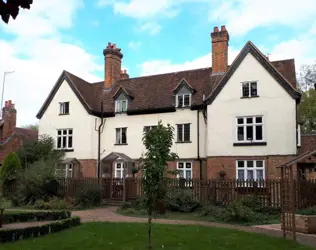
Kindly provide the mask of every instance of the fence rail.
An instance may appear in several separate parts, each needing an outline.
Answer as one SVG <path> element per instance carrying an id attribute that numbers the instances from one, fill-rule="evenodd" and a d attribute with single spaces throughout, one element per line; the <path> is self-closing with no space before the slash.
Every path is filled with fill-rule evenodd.
<path id="1" fill-rule="evenodd" d="M 249 196 L 255 196 L 260 200 L 263 206 L 270 207 L 281 207 L 281 196 L 280 192 L 282 184 L 280 180 L 242 181 L 238 180 L 205 180 L 193 179 L 189 180 L 179 179 L 166 179 L 167 195 L 169 198 L 180 192 L 185 192 L 190 195 L 194 199 L 200 202 L 210 202 L 222 204 L 228 204 L 238 199 Z M 58 192 L 61 196 L 68 197 L 74 197 L 84 190 L 96 189 L 101 190 L 101 195 L 103 199 L 116 200 L 122 201 L 124 196 L 124 189 L 126 200 L 131 200 L 139 198 L 144 195 L 140 178 L 125 178 L 125 187 L 122 179 L 108 178 L 99 179 L 97 178 L 91 178 L 77 179 L 67 178 L 65 179 L 58 179 Z M 316 205 L 316 180 L 286 180 L 294 182 L 296 189 L 296 204 L 297 208 L 305 208 Z M 17 190 L 17 183 L 13 180 L 4 191 L 4 196 L 12 196 Z"/>

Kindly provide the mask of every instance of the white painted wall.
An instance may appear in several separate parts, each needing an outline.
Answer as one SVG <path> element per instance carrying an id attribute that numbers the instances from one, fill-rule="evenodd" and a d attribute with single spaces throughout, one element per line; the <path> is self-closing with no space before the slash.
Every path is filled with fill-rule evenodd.
<path id="1" fill-rule="evenodd" d="M 208 105 L 207 111 L 208 115 L 208 122 L 207 127 L 208 131 L 207 156 L 235 156 L 292 154 L 296 154 L 296 105 L 295 101 L 271 75 L 261 65 L 251 54 L 248 54 L 211 105 Z M 263 115 L 264 125 L 264 139 L 268 144 L 265 146 L 242 146 L 234 147 L 233 144 L 236 140 L 236 116 L 246 116 L 250 115 Z M 250 80 L 258 80 L 258 98 L 241 99 L 241 82 Z"/>
<path id="2" fill-rule="evenodd" d="M 197 111 L 194 111 L 187 109 L 182 110 L 177 110 L 176 112 L 156 114 L 138 115 L 127 116 L 126 114 L 118 114 L 114 117 L 106 119 L 104 130 L 102 137 L 102 142 L 101 153 L 105 148 L 105 151 L 101 158 L 114 151 L 124 153 L 133 159 L 137 159 L 145 152 L 145 148 L 142 143 L 143 129 L 144 126 L 158 125 L 158 120 L 162 120 L 164 125 L 169 124 L 174 127 L 174 134 L 175 132 L 174 140 L 176 140 L 177 131 L 176 124 L 187 123 L 191 123 L 191 143 L 174 143 L 171 151 L 177 153 L 180 158 L 197 158 Z M 115 128 L 119 127 L 127 127 L 127 145 L 115 145 Z M 205 125 L 202 113 L 200 113 L 200 157 L 205 157 L 205 152 L 204 148 L 205 140 Z"/>
<path id="3" fill-rule="evenodd" d="M 73 130 L 73 144 L 74 152 L 67 152 L 65 157 L 75 157 L 78 159 L 90 159 L 95 158 L 97 147 L 97 133 L 94 128 L 95 117 L 89 115 L 69 85 L 67 81 L 64 81 L 61 85 L 43 116 L 39 122 L 39 135 L 46 134 L 51 136 L 57 141 L 57 129 L 72 128 Z M 59 115 L 59 102 L 65 102 L 70 101 L 69 107 L 70 115 Z"/>

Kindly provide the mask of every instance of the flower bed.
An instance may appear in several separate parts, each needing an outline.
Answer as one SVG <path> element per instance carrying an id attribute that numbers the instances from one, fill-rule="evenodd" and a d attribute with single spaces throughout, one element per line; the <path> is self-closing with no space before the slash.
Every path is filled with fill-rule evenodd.
<path id="1" fill-rule="evenodd" d="M 6 224 L 18 222 L 22 222 L 41 221 L 52 221 L 66 219 L 71 217 L 71 212 L 69 211 L 5 211 L 4 215 L 3 216 L 3 224 Z"/>
<path id="2" fill-rule="evenodd" d="M 71 217 L 73 218 L 68 218 L 58 221 L 53 222 L 48 224 L 37 226 L 29 227 L 21 229 L 0 229 L 0 242 L 11 242 L 29 238 L 36 237 L 49 234 L 52 233 L 57 232 L 70 228 L 74 226 L 80 225 L 80 218 L 78 217 Z"/>

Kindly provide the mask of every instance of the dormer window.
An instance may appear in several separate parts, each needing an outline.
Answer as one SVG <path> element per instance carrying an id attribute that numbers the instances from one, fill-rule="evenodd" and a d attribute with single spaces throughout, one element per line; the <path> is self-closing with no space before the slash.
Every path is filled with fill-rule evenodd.
<path id="1" fill-rule="evenodd" d="M 245 98 L 258 97 L 258 94 L 257 81 L 246 81 L 241 83 L 242 93 L 242 98 Z"/>
<path id="2" fill-rule="evenodd" d="M 69 102 L 61 102 L 59 103 L 60 107 L 60 114 L 63 115 L 69 114 Z"/>
<path id="3" fill-rule="evenodd" d="M 191 105 L 191 94 L 180 94 L 176 95 L 176 107 L 180 108 L 183 107 L 190 107 Z"/>
<path id="4" fill-rule="evenodd" d="M 115 112 L 119 113 L 126 112 L 127 112 L 127 107 L 128 101 L 126 100 L 118 100 L 116 101 L 115 102 Z"/>

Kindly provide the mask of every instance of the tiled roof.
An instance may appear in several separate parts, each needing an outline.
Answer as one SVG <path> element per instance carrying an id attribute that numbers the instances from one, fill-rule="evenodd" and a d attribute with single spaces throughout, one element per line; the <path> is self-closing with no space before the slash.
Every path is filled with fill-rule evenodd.
<path id="1" fill-rule="evenodd" d="M 37 130 L 22 128 L 18 128 L 18 126 L 15 130 L 16 133 L 22 135 L 26 138 L 32 140 L 37 140 L 38 138 L 38 132 Z"/>
<path id="2" fill-rule="evenodd" d="M 129 95 L 133 98 L 128 107 L 128 113 L 150 110 L 174 109 L 175 103 L 174 90 L 184 78 L 195 91 L 192 97 L 192 107 L 196 107 L 203 104 L 203 96 L 208 97 L 213 91 L 224 76 L 212 76 L 212 68 L 202 68 L 200 69 L 188 70 L 184 71 L 124 79 L 120 80 L 114 84 L 110 90 L 104 90 L 104 82 L 90 83 L 66 71 L 64 71 L 55 85 L 52 91 L 39 112 L 36 116 L 40 119 L 59 87 L 62 79 L 66 79 L 77 96 L 89 113 L 97 115 L 101 112 L 101 101 L 103 101 L 103 110 L 107 116 L 112 116 L 114 113 L 114 100 L 113 96 L 122 88 Z M 293 59 L 287 60 L 276 61 L 268 63 L 273 70 L 281 74 L 285 80 L 282 81 L 289 85 L 296 86 L 295 67 Z M 286 88 L 296 92 L 292 87 Z"/>

